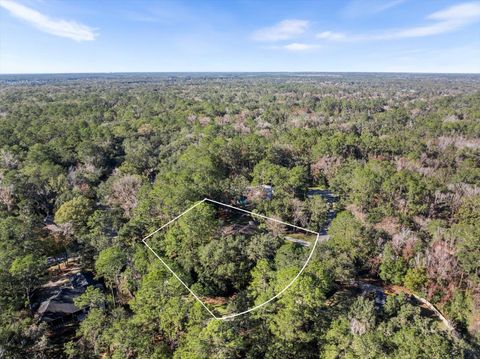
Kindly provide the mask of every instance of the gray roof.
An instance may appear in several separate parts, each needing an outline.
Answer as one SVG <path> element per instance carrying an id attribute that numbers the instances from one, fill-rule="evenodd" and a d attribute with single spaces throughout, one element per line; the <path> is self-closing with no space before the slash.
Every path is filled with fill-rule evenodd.
<path id="1" fill-rule="evenodd" d="M 75 313 L 83 309 L 84 308 L 77 308 L 74 303 L 74 300 L 84 293 L 87 287 L 91 285 L 103 289 L 103 287 L 99 282 L 94 280 L 92 273 L 88 272 L 74 274 L 69 277 L 69 285 L 60 287 L 50 291 L 50 296 L 42 300 L 37 309 L 36 312 L 40 319 L 47 322 Z"/>
<path id="2" fill-rule="evenodd" d="M 63 287 L 54 295 L 43 302 L 41 304 L 37 311 L 40 316 L 40 319 L 46 321 L 50 321 L 81 310 L 81 308 L 77 308 L 74 304 L 74 299 L 81 295 L 84 291 L 84 288 L 79 289 L 75 289 Z"/>

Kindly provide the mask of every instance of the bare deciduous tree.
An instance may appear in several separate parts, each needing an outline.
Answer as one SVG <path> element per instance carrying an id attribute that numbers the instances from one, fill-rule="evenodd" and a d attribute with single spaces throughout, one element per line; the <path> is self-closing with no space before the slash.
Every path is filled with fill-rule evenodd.
<path id="1" fill-rule="evenodd" d="M 271 216 L 271 218 L 277 220 L 277 221 L 270 220 L 266 220 L 265 223 L 268 229 L 274 237 L 275 236 L 279 236 L 285 233 L 286 231 L 286 227 L 282 223 L 276 222 L 282 220 L 280 217 L 276 216 Z"/>
<path id="2" fill-rule="evenodd" d="M 305 227 L 308 223 L 308 216 L 305 209 L 305 203 L 300 200 L 296 198 L 291 199 L 291 203 L 293 210 L 293 217 L 294 223 L 303 227 Z"/>
<path id="3" fill-rule="evenodd" d="M 0 186 L 0 203 L 1 203 L 6 206 L 7 210 L 7 211 L 11 211 L 12 208 L 14 203 L 14 196 L 13 185 L 9 185 L 5 186 Z"/>
<path id="4" fill-rule="evenodd" d="M 319 180 L 323 175 L 327 178 L 334 176 L 342 161 L 339 157 L 334 157 L 324 156 L 319 158 L 319 159 L 311 165 L 311 173 L 315 180 Z"/>
<path id="5" fill-rule="evenodd" d="M 0 164 L 3 168 L 8 169 L 14 169 L 18 167 L 19 162 L 15 155 L 10 152 L 3 150 L 0 153 Z"/>
<path id="6" fill-rule="evenodd" d="M 454 254 L 454 248 L 443 240 L 436 240 L 427 251 L 426 256 L 427 273 L 430 278 L 440 281 L 450 282 L 459 275 L 459 270 L 457 260 Z"/>
<path id="7" fill-rule="evenodd" d="M 141 180 L 138 176 L 130 175 L 125 175 L 118 178 L 113 182 L 111 194 L 108 199 L 108 202 L 113 205 L 116 205 L 123 209 L 125 216 L 129 218 L 132 214 L 132 210 L 136 207 L 138 203 L 137 196 L 138 191 L 141 185 Z"/>

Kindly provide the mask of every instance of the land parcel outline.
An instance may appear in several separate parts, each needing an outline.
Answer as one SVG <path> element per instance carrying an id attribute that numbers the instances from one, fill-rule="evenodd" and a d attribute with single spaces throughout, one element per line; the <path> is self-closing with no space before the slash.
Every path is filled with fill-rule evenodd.
<path id="1" fill-rule="evenodd" d="M 207 198 L 202 199 L 183 212 L 143 238 L 142 241 L 145 245 L 154 255 L 167 269 L 188 291 L 205 309 L 211 315 L 213 319 L 220 320 L 228 320 L 251 312 L 257 310 L 275 300 L 291 287 L 300 276 L 308 265 L 311 259 L 321 237 L 320 233 L 288 223 L 247 210 Z M 287 284 L 284 288 L 267 300 L 253 307 L 243 311 L 222 316 L 217 316 L 207 305 L 179 276 L 153 248 L 147 243 L 150 238 L 159 232 L 165 229 L 180 218 L 194 209 L 204 203 L 209 203 L 245 213 L 253 217 L 276 223 L 288 227 L 308 233 L 315 236 L 312 246 L 310 242 L 299 239 L 288 237 L 289 241 L 300 243 L 305 246 L 312 247 L 305 261 L 297 273 Z"/>

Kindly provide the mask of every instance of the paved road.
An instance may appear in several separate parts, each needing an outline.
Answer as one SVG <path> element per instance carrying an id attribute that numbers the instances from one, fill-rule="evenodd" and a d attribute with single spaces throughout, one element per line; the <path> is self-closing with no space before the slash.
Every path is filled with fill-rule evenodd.
<path id="1" fill-rule="evenodd" d="M 290 242 L 299 244 L 303 246 L 308 247 L 310 246 L 310 242 L 303 240 L 295 238 L 289 236 L 285 236 L 284 238 L 285 240 Z"/>
<path id="2" fill-rule="evenodd" d="M 299 244 L 306 247 L 310 247 L 311 243 L 307 241 L 295 238 L 288 236 L 284 236 L 285 240 L 290 242 Z M 319 238 L 319 243 L 320 243 L 329 239 L 329 235 L 320 235 Z"/>

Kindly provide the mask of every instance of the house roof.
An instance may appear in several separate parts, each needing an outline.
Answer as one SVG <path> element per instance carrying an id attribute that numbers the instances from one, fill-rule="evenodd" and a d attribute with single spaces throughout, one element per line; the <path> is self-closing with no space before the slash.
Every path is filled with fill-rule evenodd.
<path id="1" fill-rule="evenodd" d="M 61 287 L 58 292 L 43 302 L 41 304 L 37 311 L 38 314 L 43 321 L 51 321 L 69 314 L 75 313 L 82 308 L 77 308 L 74 304 L 74 300 L 80 295 L 84 292 L 84 288 L 76 289 Z"/>
<path id="2" fill-rule="evenodd" d="M 94 280 L 93 274 L 89 272 L 79 272 L 69 277 L 69 279 L 70 283 L 73 288 L 77 288 L 84 287 L 90 285 L 94 285 L 98 284 L 98 282 Z"/>
<path id="3" fill-rule="evenodd" d="M 94 280 L 93 274 L 89 272 L 84 272 L 82 273 L 77 273 L 69 277 L 69 285 L 63 286 L 55 289 L 48 298 L 43 300 L 38 306 L 36 312 L 40 319 L 47 322 L 60 318 L 66 315 L 72 314 L 82 309 L 75 306 L 74 300 L 84 293 L 87 287 L 91 285 L 101 288 L 103 287 L 98 281 Z"/>

